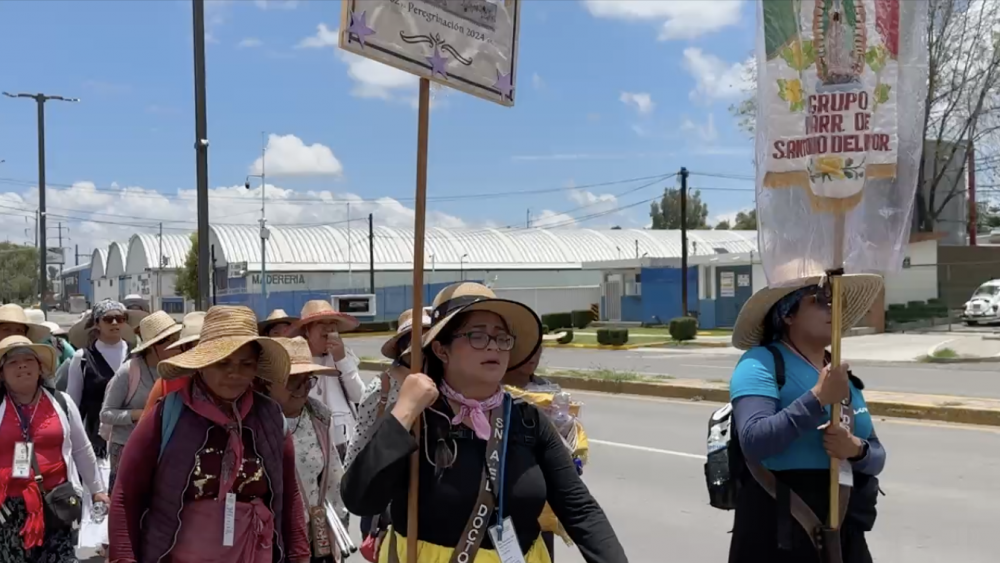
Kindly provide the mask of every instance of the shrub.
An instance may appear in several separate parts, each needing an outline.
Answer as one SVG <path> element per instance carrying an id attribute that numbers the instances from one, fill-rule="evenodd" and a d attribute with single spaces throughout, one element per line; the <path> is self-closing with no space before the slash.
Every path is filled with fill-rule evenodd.
<path id="1" fill-rule="evenodd" d="M 674 340 L 681 341 L 693 340 L 696 338 L 698 326 L 697 319 L 690 317 L 678 317 L 671 320 L 669 326 L 669 333 Z"/>
<path id="2" fill-rule="evenodd" d="M 556 342 L 560 344 L 567 344 L 571 343 L 574 337 L 574 334 L 572 330 L 566 330 L 563 335 L 558 338 Z"/>
<path id="3" fill-rule="evenodd" d="M 589 310 L 576 310 L 571 312 L 572 326 L 578 329 L 584 329 L 594 320 L 592 312 Z"/>
<path id="4" fill-rule="evenodd" d="M 568 313 L 551 313 L 544 315 L 543 314 L 541 319 L 544 325 L 546 325 L 553 331 L 558 331 L 562 329 L 569 329 L 573 328 L 573 321 L 572 314 L 567 312 Z"/>
<path id="5" fill-rule="evenodd" d="M 628 341 L 628 329 L 620 328 L 601 328 L 597 330 L 597 339 L 599 344 L 611 346 L 620 346 L 626 344 Z"/>
<path id="6" fill-rule="evenodd" d="M 542 326 L 542 333 L 545 334 L 549 334 L 550 332 L 550 330 L 548 326 L 544 324 Z"/>
<path id="7" fill-rule="evenodd" d="M 359 332 L 390 332 L 394 331 L 393 325 L 396 321 L 385 321 L 383 322 L 365 322 L 361 323 L 356 331 Z"/>

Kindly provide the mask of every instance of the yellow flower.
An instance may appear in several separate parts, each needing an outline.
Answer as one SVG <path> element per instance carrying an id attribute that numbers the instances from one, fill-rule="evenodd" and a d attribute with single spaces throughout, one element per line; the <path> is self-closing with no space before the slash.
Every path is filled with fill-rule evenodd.
<path id="1" fill-rule="evenodd" d="M 788 103 L 793 105 L 803 101 L 803 94 L 801 81 L 798 78 L 793 80 L 788 80 L 785 85 L 785 92 Z"/>
<path id="2" fill-rule="evenodd" d="M 845 163 L 843 158 L 838 156 L 822 156 L 817 159 L 817 171 L 822 174 L 827 174 L 838 179 L 844 179 L 845 177 L 843 170 Z"/>

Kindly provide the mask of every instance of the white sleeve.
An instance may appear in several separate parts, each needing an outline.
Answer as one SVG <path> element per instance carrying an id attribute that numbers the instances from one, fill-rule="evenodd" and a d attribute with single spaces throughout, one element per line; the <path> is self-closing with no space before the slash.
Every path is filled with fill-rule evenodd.
<path id="1" fill-rule="evenodd" d="M 358 368 L 358 363 L 353 353 L 348 352 L 343 360 L 336 362 L 336 367 L 341 373 L 340 379 L 346 396 L 347 402 L 356 404 L 361 402 L 365 388 L 364 383 L 360 376 Z"/>
<path id="2" fill-rule="evenodd" d="M 99 493 L 106 493 L 106 487 L 101 474 L 97 466 L 97 459 L 86 431 L 83 426 L 82 419 L 76 404 L 71 401 L 67 401 L 67 411 L 66 415 L 70 426 L 70 437 L 72 454 L 74 463 L 83 483 L 87 488 L 91 495 Z"/>
<path id="3" fill-rule="evenodd" d="M 83 372 L 82 368 L 84 349 L 79 349 L 73 356 L 70 364 L 66 391 L 73 403 L 77 406 L 81 403 L 83 390 Z"/>

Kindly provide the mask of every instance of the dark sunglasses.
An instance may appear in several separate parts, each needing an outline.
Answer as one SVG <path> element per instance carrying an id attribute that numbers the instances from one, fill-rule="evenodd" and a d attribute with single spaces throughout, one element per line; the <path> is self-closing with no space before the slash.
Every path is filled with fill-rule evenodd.
<path id="1" fill-rule="evenodd" d="M 101 322 L 108 324 L 124 324 L 126 321 L 126 317 L 117 315 L 108 315 L 101 317 Z"/>
<path id="2" fill-rule="evenodd" d="M 826 307 L 831 305 L 833 299 L 832 284 L 828 283 L 821 286 L 815 287 L 813 291 L 809 292 L 805 297 L 811 297 L 816 305 L 822 307 Z"/>

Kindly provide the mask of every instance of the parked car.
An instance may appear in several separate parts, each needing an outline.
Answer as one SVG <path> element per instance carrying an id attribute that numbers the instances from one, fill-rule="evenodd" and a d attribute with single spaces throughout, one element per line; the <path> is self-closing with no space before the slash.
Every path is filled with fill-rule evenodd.
<path id="1" fill-rule="evenodd" d="M 966 325 L 970 326 L 1000 322 L 1000 280 L 994 279 L 984 283 L 976 290 L 970 300 L 965 303 L 962 318 Z"/>

